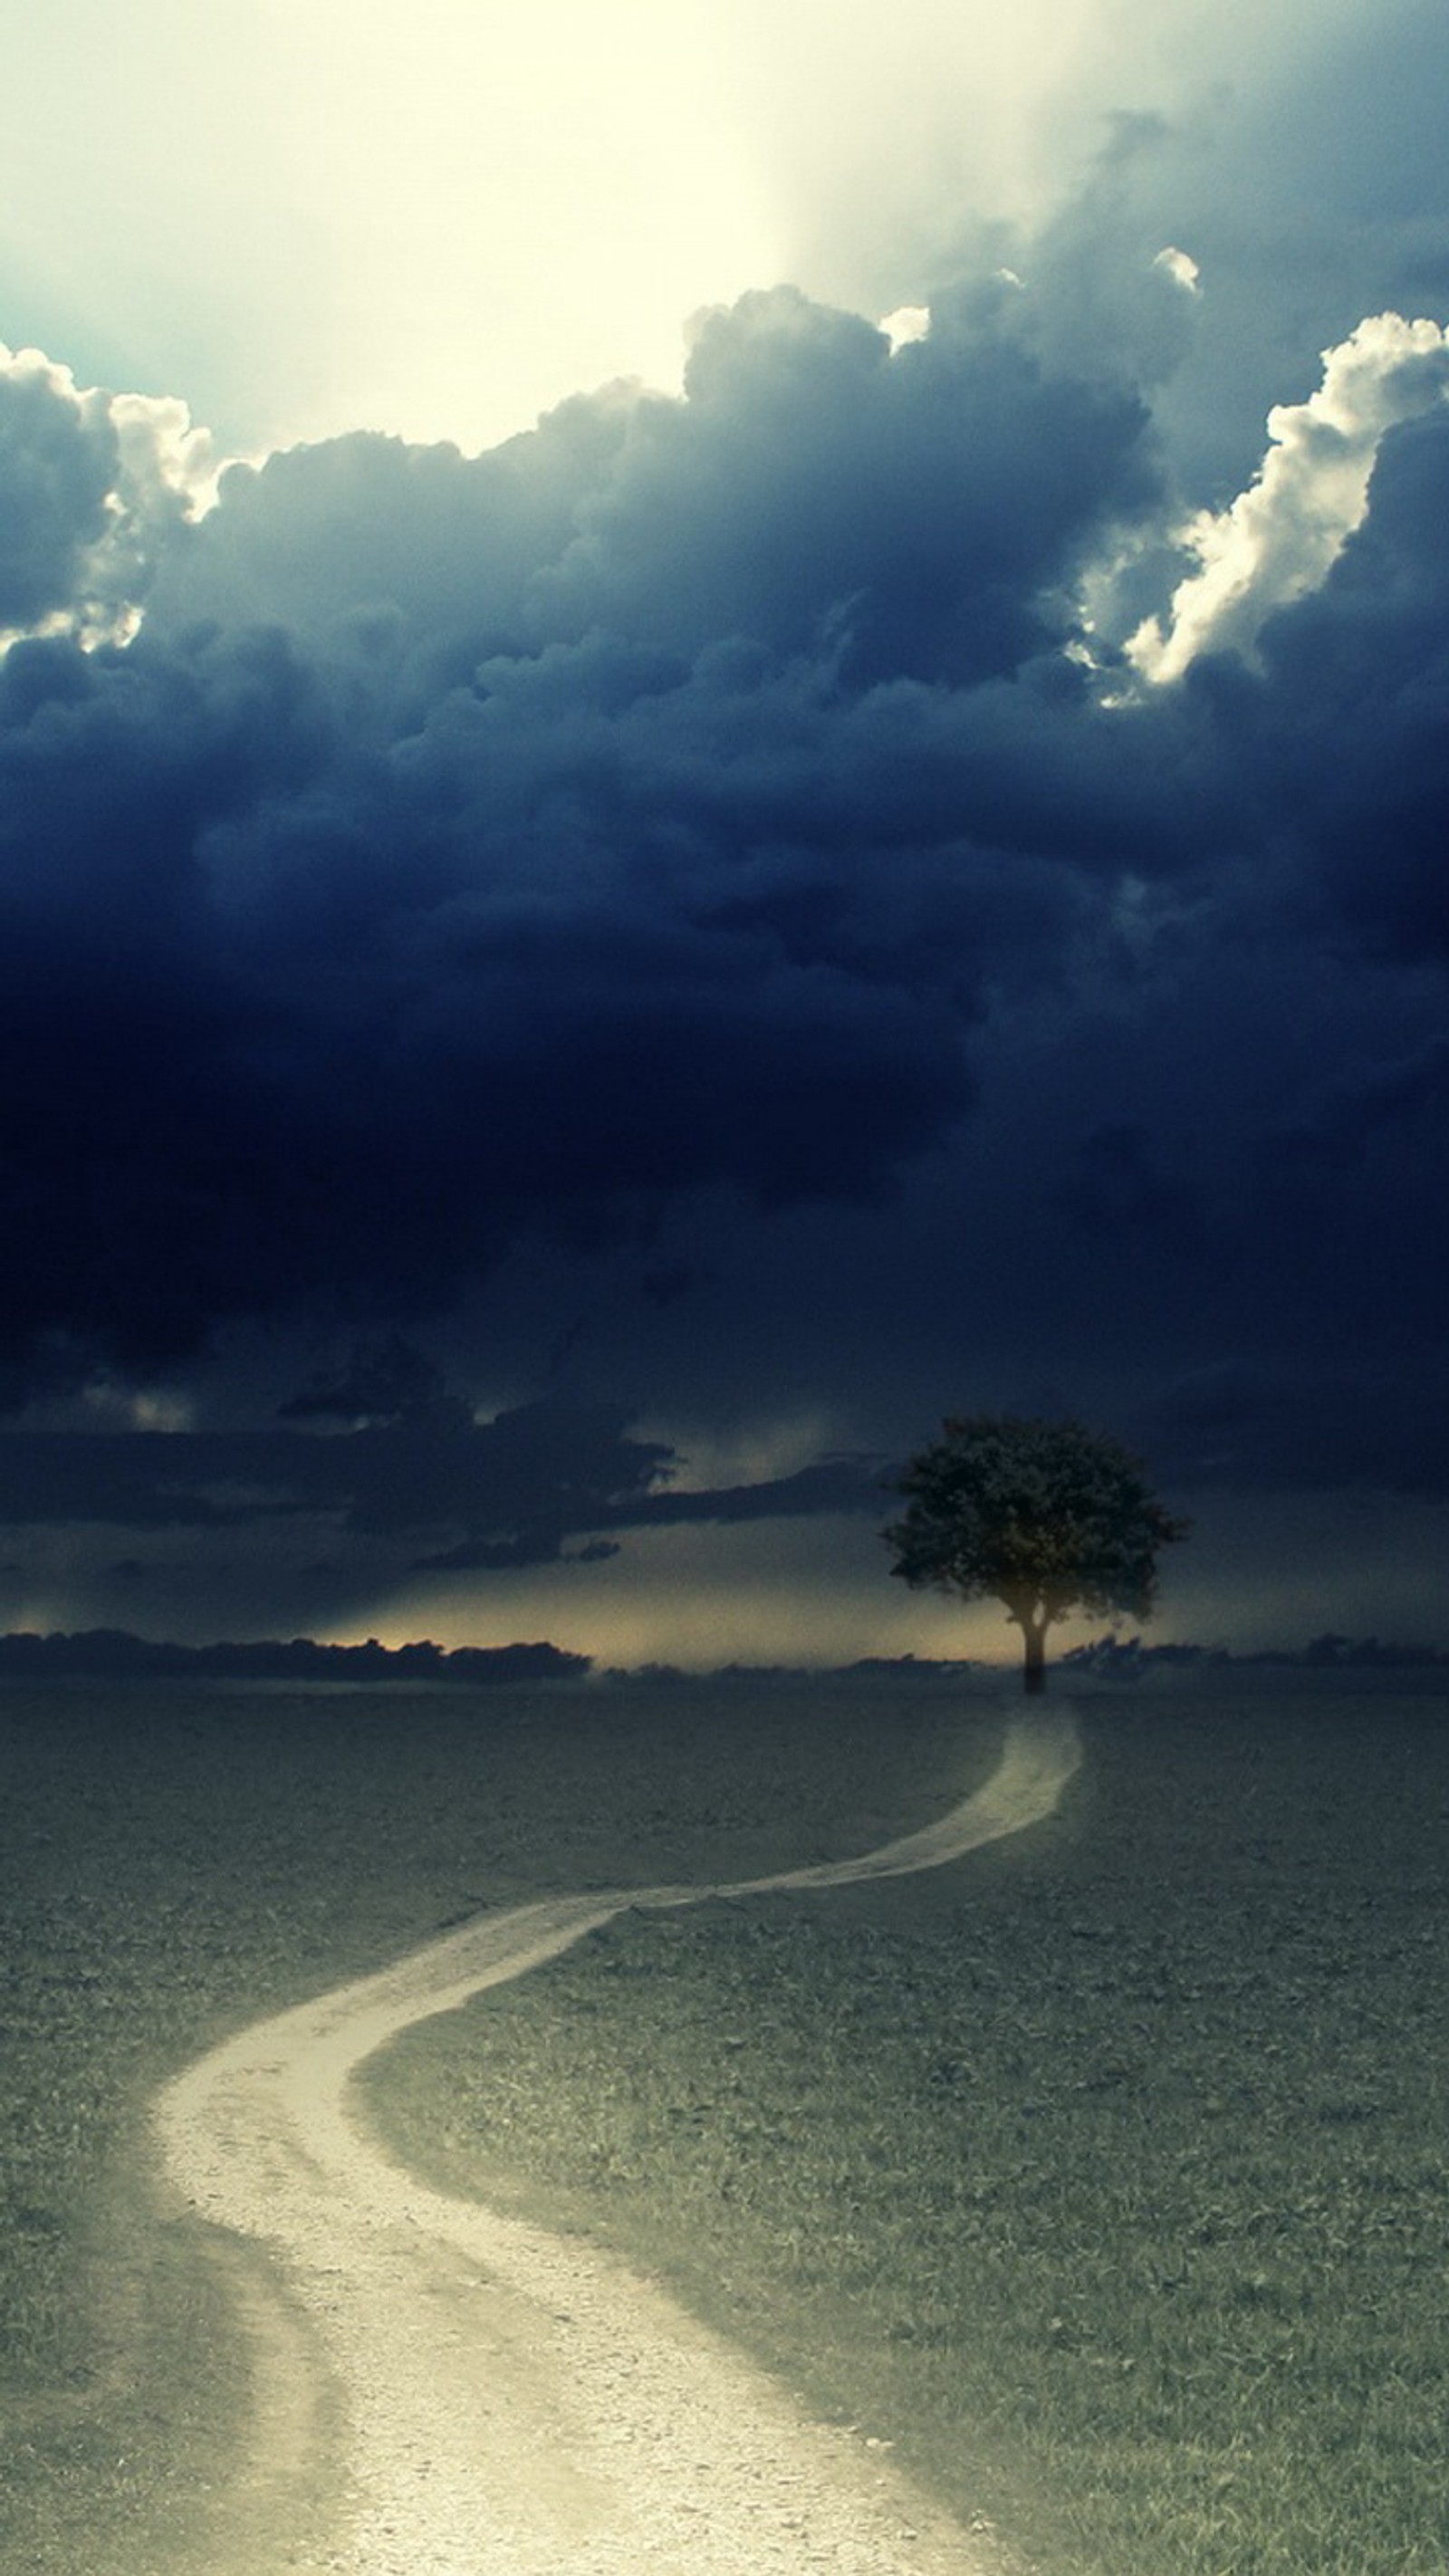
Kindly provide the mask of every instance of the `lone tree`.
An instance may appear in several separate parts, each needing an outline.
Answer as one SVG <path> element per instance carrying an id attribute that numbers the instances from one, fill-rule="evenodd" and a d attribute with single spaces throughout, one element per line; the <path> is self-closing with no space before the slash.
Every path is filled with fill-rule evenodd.
<path id="1" fill-rule="evenodd" d="M 883 1533 L 896 1558 L 890 1571 L 914 1588 L 932 1587 L 970 1599 L 995 1596 L 1024 1633 L 1024 1689 L 1037 1693 L 1045 1687 L 1044 1639 L 1049 1625 L 1074 1611 L 1148 1618 L 1155 1603 L 1157 1550 L 1186 1536 L 1189 1523 L 1169 1516 L 1150 1489 L 1143 1464 L 1117 1442 L 1077 1422 L 980 1415 L 945 1421 L 942 1437 L 912 1458 L 895 1488 L 908 1499 L 906 1513 Z"/>

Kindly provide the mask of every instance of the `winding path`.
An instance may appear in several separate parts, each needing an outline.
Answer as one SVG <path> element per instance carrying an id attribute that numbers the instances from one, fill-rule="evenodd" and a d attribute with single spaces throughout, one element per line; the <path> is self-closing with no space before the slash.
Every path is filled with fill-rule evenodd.
<path id="1" fill-rule="evenodd" d="M 896 2478 L 884 2447 L 813 2423 L 784 2389 L 617 2260 L 425 2186 L 388 2158 L 367 2133 L 348 2081 L 364 2059 L 399 2031 L 552 1958 L 626 1908 L 672 1908 L 714 1897 L 850 1884 L 934 1867 L 1047 1816 L 1081 1757 L 1069 1709 L 1018 1713 L 986 1785 L 928 1829 L 856 1859 L 723 1886 L 650 1888 L 556 1897 L 469 1922 L 381 1972 L 254 2025 L 209 2053 L 163 2091 L 156 2118 L 169 2183 L 217 2231 L 256 2341 L 256 2402 L 251 2454 L 231 2498 L 237 2569 L 256 2576 L 285 2568 L 364 2576 L 844 2576 L 983 2576 L 998 2564 L 983 2536 L 969 2534 Z M 207 2554 L 205 2576 L 230 2566 L 224 2536 Z"/>

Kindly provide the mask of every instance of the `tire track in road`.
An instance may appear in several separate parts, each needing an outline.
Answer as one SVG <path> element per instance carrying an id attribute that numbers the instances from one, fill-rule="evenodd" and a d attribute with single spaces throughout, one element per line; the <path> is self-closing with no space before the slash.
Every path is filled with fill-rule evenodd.
<path id="1" fill-rule="evenodd" d="M 261 2331 L 255 2353 L 267 2447 L 283 2439 L 288 2405 L 335 2432 L 314 2477 L 339 2499 L 325 2543 L 306 2543 L 302 2469 L 292 2474 L 295 2528 L 262 2511 L 268 2463 L 259 2455 L 235 2492 L 239 2515 L 252 2511 L 247 2576 L 283 2567 L 353 2576 L 767 2576 L 986 2576 L 1002 2564 L 983 2535 L 969 2533 L 897 2478 L 880 2448 L 809 2420 L 785 2389 L 617 2260 L 423 2185 L 386 2155 L 368 2132 L 351 2080 L 360 2064 L 398 2032 L 553 1958 L 627 1908 L 670 1909 L 715 1898 L 843 1886 L 936 1867 L 1049 1815 L 1081 1758 L 1076 1725 L 1067 1706 L 1015 1713 L 991 1779 L 932 1826 L 863 1856 L 746 1881 L 561 1895 L 470 1921 L 381 1971 L 244 2029 L 166 2087 L 155 2114 L 168 2182 L 198 2216 L 267 2253 L 290 2317 L 305 2319 L 314 2381 L 299 2388 L 296 2328 L 280 2356 Z M 203 2576 L 229 2555 L 219 2543 Z"/>

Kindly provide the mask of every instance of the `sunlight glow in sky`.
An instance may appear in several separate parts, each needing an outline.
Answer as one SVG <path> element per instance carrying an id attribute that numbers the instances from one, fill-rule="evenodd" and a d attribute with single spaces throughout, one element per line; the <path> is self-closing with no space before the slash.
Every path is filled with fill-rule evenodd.
<path id="1" fill-rule="evenodd" d="M 1014 10 L 899 0 L 884 43 L 876 14 L 807 0 L 500 0 L 483 12 L 466 0 L 210 0 L 203 39 L 191 0 L 50 0 L 45 10 L 6 13 L 7 199 L 0 278 L 11 327 L 63 354 L 85 380 L 181 394 L 233 453 L 364 426 L 476 448 L 508 435 L 572 392 L 624 375 L 675 387 L 690 313 L 787 276 L 810 292 L 882 313 L 903 302 L 964 221 L 1029 218 L 1070 189 L 1120 113 L 1205 112 L 1221 77 L 1271 79 L 1304 20 L 1296 5 L 1175 8 L 1169 29 L 1145 0 L 1019 0 Z M 1330 0 L 1311 17 L 1320 44 L 1350 3 Z"/>
<path id="2" fill-rule="evenodd" d="M 62 0 L 6 39 L 10 96 L 28 101 L 8 152 L 12 202 L 0 272 L 50 304 L 50 340 L 84 341 L 86 365 L 110 380 L 139 354 L 151 390 L 184 382 L 195 409 L 243 449 L 365 425 L 477 447 L 530 423 L 538 409 L 616 374 L 677 378 L 683 318 L 701 302 L 730 299 L 776 267 L 765 209 L 743 147 L 706 9 L 641 0 L 588 9 L 571 0 L 509 0 L 484 12 L 454 0 L 344 7 L 331 0 L 215 0 L 199 45 L 195 10 L 174 0 L 136 0 L 123 14 L 88 0 Z"/>

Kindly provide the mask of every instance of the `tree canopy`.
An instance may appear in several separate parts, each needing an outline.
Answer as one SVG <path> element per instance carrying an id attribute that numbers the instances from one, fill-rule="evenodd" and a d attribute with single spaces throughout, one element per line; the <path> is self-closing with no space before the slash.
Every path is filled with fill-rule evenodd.
<path id="1" fill-rule="evenodd" d="M 1187 1535 L 1188 1522 L 1171 1516 L 1152 1492 L 1143 1463 L 1114 1439 L 1079 1422 L 978 1415 L 946 1419 L 942 1437 L 914 1456 L 896 1483 L 907 1511 L 883 1533 L 896 1558 L 890 1571 L 914 1588 L 931 1587 L 970 1599 L 995 1596 L 1023 1631 L 1025 1688 L 1044 1686 L 1044 1640 L 1048 1626 L 1073 1612 L 1146 1619 L 1156 1603 L 1158 1550 Z"/>

